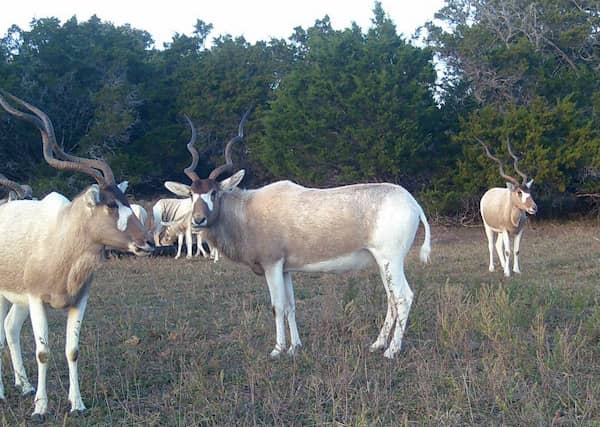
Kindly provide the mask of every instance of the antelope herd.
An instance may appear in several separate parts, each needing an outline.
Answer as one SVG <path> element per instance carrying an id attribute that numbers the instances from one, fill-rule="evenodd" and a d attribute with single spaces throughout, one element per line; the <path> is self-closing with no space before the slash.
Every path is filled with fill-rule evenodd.
<path id="1" fill-rule="evenodd" d="M 197 252 L 206 256 L 202 242 L 208 242 L 213 259 L 220 253 L 265 277 L 275 318 L 275 343 L 270 357 L 277 357 L 284 352 L 293 355 L 301 345 L 295 314 L 296 309 L 292 279 L 293 272 L 345 272 L 374 266 L 378 268 L 387 297 L 387 312 L 378 336 L 370 347 L 370 351 L 383 350 L 385 358 L 393 358 L 400 348 L 414 294 L 406 280 L 404 261 L 422 223 L 424 230 L 419 260 L 427 263 L 431 249 L 431 232 L 425 213 L 413 196 L 401 186 L 385 183 L 351 185 L 326 189 L 308 188 L 289 181 L 280 181 L 252 190 L 239 189 L 245 170 L 235 171 L 231 155 L 232 146 L 243 139 L 243 131 L 250 109 L 241 118 L 237 135 L 224 146 L 225 163 L 202 179 L 195 171 L 199 158 L 196 146 L 197 132 L 190 118 L 185 116 L 193 134 L 186 146 L 193 159 L 185 170 L 189 183 L 167 181 L 164 186 L 179 198 L 157 200 L 150 216 L 142 205 L 130 204 L 125 196 L 126 182 L 117 185 L 111 167 L 103 160 L 79 157 L 65 153 L 57 143 L 52 123 L 42 110 L 0 89 L 0 105 L 11 115 L 36 127 L 41 133 L 44 160 L 54 168 L 87 174 L 97 182 L 71 200 L 57 193 L 51 193 L 40 200 L 31 200 L 31 188 L 12 181 L 0 173 L 0 184 L 11 190 L 9 197 L 0 202 L 0 351 L 6 337 L 17 386 L 23 394 L 35 393 L 34 418 L 43 419 L 48 407 L 46 380 L 49 350 L 46 308 L 64 309 L 67 313 L 65 353 L 69 372 L 69 398 L 72 414 L 85 410 L 78 382 L 79 333 L 87 304 L 93 272 L 103 257 L 104 248 L 109 247 L 140 256 L 151 254 L 156 246 L 178 244 L 176 259 L 180 257 L 185 237 L 188 258 L 192 256 L 192 236 L 197 236 Z M 493 271 L 494 232 L 498 234 L 495 246 L 505 277 L 510 275 L 510 236 L 514 236 L 514 272 L 519 273 L 519 247 L 527 214 L 536 214 L 537 208 L 530 191 L 533 181 L 518 169 L 518 160 L 507 139 L 507 147 L 523 183 L 504 173 L 502 162 L 480 141 L 489 157 L 497 163 L 508 188 L 491 188 L 481 199 L 481 212 L 489 249 L 489 270 Z M 20 332 L 27 315 L 32 319 L 38 373 L 37 388 L 30 385 L 21 355 Z M 286 350 L 286 321 L 291 343 Z M 4 389 L 0 378 L 0 399 L 4 399 Z"/>

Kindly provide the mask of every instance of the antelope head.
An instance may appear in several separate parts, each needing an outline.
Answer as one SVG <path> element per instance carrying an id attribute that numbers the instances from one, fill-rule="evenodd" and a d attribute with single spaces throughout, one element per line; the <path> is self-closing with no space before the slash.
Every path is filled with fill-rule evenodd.
<path id="1" fill-rule="evenodd" d="M 98 183 L 91 186 L 80 195 L 85 203 L 85 211 L 84 215 L 86 222 L 91 225 L 87 231 L 95 242 L 124 251 L 129 251 L 137 255 L 144 255 L 150 253 L 153 249 L 154 244 L 149 233 L 133 213 L 124 193 L 127 187 L 127 181 L 117 185 L 112 170 L 104 160 L 82 158 L 65 153 L 57 144 L 52 122 L 46 114 L 36 107 L 0 89 L 0 105 L 9 113 L 36 126 L 41 133 L 43 146 L 43 155 L 48 164 L 60 170 L 70 170 L 83 173 L 92 177 Z M 31 113 L 27 113 L 19 110 L 8 103 L 5 97 L 10 99 Z"/>
<path id="2" fill-rule="evenodd" d="M 185 117 L 192 131 L 192 135 L 187 147 L 192 157 L 192 162 L 184 171 L 191 181 L 190 185 L 169 181 L 165 182 L 165 187 L 178 196 L 191 197 L 192 201 L 191 223 L 193 230 L 198 231 L 203 228 L 209 227 L 215 223 L 219 216 L 221 195 L 226 191 L 236 188 L 244 177 L 245 171 L 241 169 L 222 181 L 218 178 L 225 173 L 232 172 L 233 164 L 231 157 L 231 148 L 234 143 L 243 140 L 243 127 L 251 108 L 244 113 L 238 127 L 238 134 L 225 145 L 225 164 L 219 166 L 212 171 L 206 179 L 202 179 L 194 172 L 200 156 L 194 145 L 197 135 L 193 124 L 187 115 Z"/>
<path id="3" fill-rule="evenodd" d="M 515 178 L 505 173 L 504 171 L 502 162 L 496 157 L 492 155 L 487 145 L 477 138 L 478 142 L 483 146 L 488 157 L 493 160 L 498 164 L 501 177 L 505 179 L 508 191 L 510 192 L 510 198 L 512 206 L 534 216 L 537 212 L 537 206 L 532 196 L 531 191 L 533 179 L 528 180 L 527 175 L 521 171 L 518 167 L 519 158 L 514 154 L 508 136 L 506 142 L 509 153 L 513 160 L 513 166 L 516 172 L 523 178 L 521 183 Z"/>

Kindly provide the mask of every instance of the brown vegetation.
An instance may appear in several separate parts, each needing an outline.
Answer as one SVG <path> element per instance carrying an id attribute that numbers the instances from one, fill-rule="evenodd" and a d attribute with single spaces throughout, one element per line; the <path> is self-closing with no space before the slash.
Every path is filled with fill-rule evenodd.
<path id="1" fill-rule="evenodd" d="M 67 420 L 68 401 L 51 399 L 51 423 L 71 425 L 143 426 L 252 425 L 596 425 L 600 421 L 600 230 L 597 224 L 533 224 L 527 226 L 522 259 L 524 274 L 504 280 L 501 270 L 490 274 L 483 228 L 433 228 L 432 263 L 423 267 L 418 261 L 418 249 L 409 253 L 407 275 L 415 296 L 402 350 L 393 361 L 367 351 L 385 316 L 385 296 L 377 270 L 345 275 L 296 274 L 297 317 L 304 346 L 298 356 L 271 361 L 268 356 L 274 335 L 268 291 L 262 278 L 226 260 L 216 264 L 198 259 L 189 260 L 124 258 L 111 260 L 97 273 L 91 292 L 91 303 L 82 329 L 80 368 L 82 395 L 90 413 L 84 418 Z M 50 315 L 52 351 L 48 382 L 51 396 L 66 396 L 67 377 L 63 354 L 61 312 Z M 7 401 L 0 406 L 3 425 L 21 425 L 31 411 L 32 397 L 20 398 L 11 384 L 12 369 L 6 368 Z M 28 372 L 36 376 L 30 329 L 26 327 L 23 338 Z M 9 367 L 8 354 L 3 355 L 3 362 Z"/>

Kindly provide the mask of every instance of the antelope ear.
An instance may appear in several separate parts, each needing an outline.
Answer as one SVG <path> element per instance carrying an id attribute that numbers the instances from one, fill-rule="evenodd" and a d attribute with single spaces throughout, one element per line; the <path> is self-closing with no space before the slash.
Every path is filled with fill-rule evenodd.
<path id="1" fill-rule="evenodd" d="M 237 172 L 228 178 L 220 182 L 219 185 L 222 190 L 230 190 L 237 187 L 242 180 L 245 174 L 245 171 L 246 170 L 242 169 Z"/>
<path id="2" fill-rule="evenodd" d="M 125 193 L 127 189 L 128 185 L 128 181 L 124 181 L 117 185 L 117 187 L 122 191 L 120 192 Z"/>
<path id="3" fill-rule="evenodd" d="M 514 191 L 515 187 L 513 183 L 507 182 L 506 181 L 506 186 L 510 191 Z"/>
<path id="4" fill-rule="evenodd" d="M 526 183 L 526 187 L 529 189 L 531 189 L 532 185 L 534 181 L 534 179 L 531 179 L 530 181 Z"/>
<path id="5" fill-rule="evenodd" d="M 168 190 L 175 194 L 179 196 L 186 197 L 190 196 L 191 192 L 190 190 L 190 186 L 180 183 L 169 181 L 165 181 L 164 185 Z"/>
<path id="6" fill-rule="evenodd" d="M 95 206 L 99 204 L 100 200 L 100 190 L 98 185 L 96 184 L 92 184 L 86 191 L 83 196 L 86 203 L 90 208 Z"/>

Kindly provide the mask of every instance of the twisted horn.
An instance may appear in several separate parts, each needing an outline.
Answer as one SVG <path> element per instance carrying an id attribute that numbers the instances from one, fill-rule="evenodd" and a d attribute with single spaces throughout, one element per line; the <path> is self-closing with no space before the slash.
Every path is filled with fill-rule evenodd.
<path id="1" fill-rule="evenodd" d="M 234 143 L 243 139 L 243 127 L 248 116 L 253 107 L 252 104 L 246 111 L 242 117 L 238 127 L 238 134 L 230 140 L 227 144 L 225 148 L 225 161 L 226 163 L 216 168 L 210 173 L 209 178 L 215 180 L 222 174 L 230 171 L 233 167 L 233 162 L 231 158 L 231 147 Z"/>
<path id="2" fill-rule="evenodd" d="M 3 185 L 14 191 L 17 195 L 19 199 L 24 199 L 32 196 L 29 190 L 19 184 L 9 179 L 4 175 L 0 173 L 0 185 Z"/>
<path id="3" fill-rule="evenodd" d="M 484 147 L 484 148 L 488 157 L 495 161 L 498 165 L 499 166 L 500 174 L 504 179 L 510 182 L 516 186 L 520 186 L 519 185 L 518 181 L 514 178 L 506 174 L 504 171 L 502 163 L 498 158 L 492 155 L 488 148 L 486 144 L 477 137 L 474 138 Z"/>
<path id="4" fill-rule="evenodd" d="M 518 168 L 518 163 L 520 160 L 513 152 L 509 141 L 509 137 L 507 136 L 506 140 L 507 146 L 509 153 L 513 159 L 513 166 L 515 170 L 523 179 L 523 185 L 526 184 L 527 180 L 527 175 L 520 170 Z"/>
<path id="5" fill-rule="evenodd" d="M 197 166 L 199 158 L 198 152 L 194 145 L 196 141 L 197 135 L 196 129 L 188 115 L 184 113 L 184 116 L 188 123 L 191 129 L 192 133 L 190 140 L 187 145 L 187 150 L 191 153 L 192 159 L 191 165 L 184 169 L 184 173 L 193 181 L 201 180 L 195 171 L 195 169 Z"/>
<path id="6" fill-rule="evenodd" d="M 35 116 L 15 109 L 11 106 L 0 96 L 0 104 L 10 113 L 18 117 L 35 125 L 41 131 L 44 150 L 44 156 L 47 162 L 52 166 L 58 169 L 70 169 L 90 175 L 102 186 L 114 185 L 115 181 L 113 173 L 109 165 L 104 160 L 83 158 L 68 154 L 63 151 L 57 143 L 52 122 L 46 114 L 38 108 L 15 96 L 1 89 L 0 93 L 8 97 L 22 106 L 33 112 Z M 54 151 L 63 160 L 56 159 L 53 154 Z"/>

